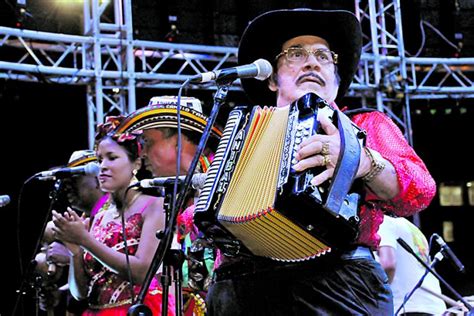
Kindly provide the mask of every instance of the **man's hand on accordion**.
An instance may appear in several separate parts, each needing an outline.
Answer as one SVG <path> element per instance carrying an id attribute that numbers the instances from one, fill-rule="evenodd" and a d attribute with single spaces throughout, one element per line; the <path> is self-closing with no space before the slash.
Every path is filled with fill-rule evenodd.
<path id="1" fill-rule="evenodd" d="M 327 167 L 324 171 L 314 177 L 311 181 L 312 184 L 317 186 L 331 178 L 332 178 L 339 155 L 340 149 L 340 138 L 338 130 L 328 117 L 323 116 L 318 117 L 321 127 L 326 134 L 315 134 L 309 137 L 302 142 L 295 157 L 299 161 L 293 167 L 296 171 L 300 172 L 309 168 L 320 167 Z"/>

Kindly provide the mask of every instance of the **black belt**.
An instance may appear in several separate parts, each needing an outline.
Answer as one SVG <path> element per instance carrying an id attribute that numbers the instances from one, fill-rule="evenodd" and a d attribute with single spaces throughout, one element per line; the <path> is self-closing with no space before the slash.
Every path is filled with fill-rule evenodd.
<path id="1" fill-rule="evenodd" d="M 216 281 L 228 279 L 241 276 L 249 276 L 262 273 L 271 273 L 277 271 L 311 267 L 318 264 L 323 261 L 333 263 L 336 261 L 355 260 L 359 259 L 374 260 L 374 256 L 370 248 L 363 246 L 358 246 L 349 250 L 336 251 L 308 261 L 293 263 L 284 263 L 260 257 L 245 258 L 229 264 L 224 264 L 216 270 L 214 277 Z"/>

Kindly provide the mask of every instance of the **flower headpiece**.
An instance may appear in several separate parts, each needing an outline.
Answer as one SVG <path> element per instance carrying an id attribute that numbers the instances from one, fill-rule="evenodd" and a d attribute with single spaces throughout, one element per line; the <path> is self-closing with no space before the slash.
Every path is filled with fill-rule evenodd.
<path id="1" fill-rule="evenodd" d="M 117 116 L 109 116 L 105 118 L 105 123 L 97 125 L 97 131 L 95 139 L 96 139 L 96 143 L 102 139 L 107 136 L 110 137 L 118 143 L 123 144 L 128 142 L 132 142 L 136 143 L 138 156 L 140 156 L 142 151 L 142 145 L 140 140 L 140 136 L 143 132 L 142 130 L 132 131 L 127 131 L 121 132 L 117 131 L 117 128 L 122 122 L 126 117 L 122 115 Z"/>

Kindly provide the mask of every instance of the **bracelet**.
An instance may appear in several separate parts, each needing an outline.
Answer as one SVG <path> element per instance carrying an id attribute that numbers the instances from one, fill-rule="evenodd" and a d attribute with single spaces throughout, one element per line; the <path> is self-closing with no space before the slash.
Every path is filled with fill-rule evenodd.
<path id="1" fill-rule="evenodd" d="M 370 182 L 378 175 L 384 170 L 385 166 L 383 159 L 379 153 L 375 151 L 373 151 L 366 147 L 364 147 L 364 149 L 369 158 L 371 162 L 371 167 L 369 171 L 366 175 L 362 177 L 362 180 L 367 183 Z"/>

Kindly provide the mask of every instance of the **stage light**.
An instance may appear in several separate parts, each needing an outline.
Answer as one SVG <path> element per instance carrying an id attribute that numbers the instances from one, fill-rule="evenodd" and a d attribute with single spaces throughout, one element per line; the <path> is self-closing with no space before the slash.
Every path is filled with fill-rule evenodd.
<path id="1" fill-rule="evenodd" d="M 68 6 L 83 5 L 84 1 L 82 0 L 56 0 L 57 5 L 64 6 Z"/>
<path id="2" fill-rule="evenodd" d="M 16 21 L 15 26 L 18 28 L 24 28 L 24 24 L 28 17 L 32 16 L 27 12 L 26 7 L 26 0 L 18 0 L 16 4 Z"/>
<path id="3" fill-rule="evenodd" d="M 447 242 L 453 242 L 454 240 L 454 226 L 452 221 L 443 221 L 442 225 L 443 233 L 443 239 Z"/>
<path id="4" fill-rule="evenodd" d="M 461 185 L 449 184 L 441 183 L 439 187 L 439 191 L 440 205 L 443 206 L 462 206 L 463 204 L 463 188 Z"/>
<path id="5" fill-rule="evenodd" d="M 474 181 L 469 181 L 471 182 L 467 182 L 466 185 L 468 198 L 468 202 L 470 206 L 474 206 Z"/>

